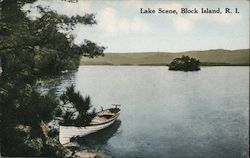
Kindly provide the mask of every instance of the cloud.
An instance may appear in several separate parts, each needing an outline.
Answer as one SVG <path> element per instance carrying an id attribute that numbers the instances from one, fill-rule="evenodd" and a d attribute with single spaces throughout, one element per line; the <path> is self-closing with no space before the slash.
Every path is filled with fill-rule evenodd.
<path id="1" fill-rule="evenodd" d="M 184 17 L 178 17 L 174 19 L 173 23 L 175 27 L 178 31 L 187 31 L 191 29 L 192 29 L 193 25 L 193 21 Z"/>
<path id="2" fill-rule="evenodd" d="M 130 28 L 130 21 L 128 19 L 124 18 L 122 18 L 119 23 L 119 28 L 123 31 L 128 31 Z"/>
<path id="3" fill-rule="evenodd" d="M 196 21 L 211 21 L 219 23 L 223 23 L 227 24 L 235 22 L 241 19 L 241 15 L 237 14 L 225 14 L 224 12 L 224 8 L 221 8 L 221 10 L 222 14 L 191 14 L 188 15 L 187 18 L 195 22 Z M 200 10 L 200 8 L 209 8 L 209 7 L 203 4 L 204 5 L 200 4 L 197 4 L 199 5 L 191 5 L 190 8 L 196 8 Z M 216 7 L 215 9 L 217 9 Z"/>
<path id="4" fill-rule="evenodd" d="M 32 11 L 27 15 L 30 17 L 33 19 L 34 19 L 41 16 L 36 7 L 40 5 L 44 7 L 48 7 L 53 10 L 54 10 L 59 14 L 64 14 L 70 16 L 80 15 L 84 15 L 89 12 L 90 12 L 91 6 L 91 1 L 80 1 L 77 3 L 73 3 L 62 1 L 36 1 L 36 2 L 32 4 L 28 3 L 23 6 L 23 10 L 28 10 Z"/>
<path id="5" fill-rule="evenodd" d="M 218 22 L 219 23 L 232 23 L 237 21 L 241 19 L 241 16 L 236 14 L 230 15 L 232 14 L 220 14 L 218 15 L 214 15 L 208 18 L 210 18 L 209 20 Z"/>
<path id="6" fill-rule="evenodd" d="M 234 23 L 241 19 L 241 15 L 239 14 L 225 14 L 223 8 L 221 7 L 222 14 L 201 14 L 200 12 L 201 8 L 209 8 L 209 5 L 201 3 L 200 2 L 196 4 L 189 5 L 181 3 L 177 3 L 173 2 L 175 3 L 158 3 L 154 5 L 154 8 L 161 8 L 166 9 L 177 10 L 179 13 L 179 14 L 175 16 L 171 16 L 170 19 L 171 20 L 173 25 L 177 31 L 188 31 L 194 28 L 195 27 L 195 23 L 200 22 L 214 22 L 222 24 L 229 24 Z M 180 14 L 180 10 L 182 8 L 188 8 L 192 9 L 195 8 L 199 10 L 199 13 L 197 14 Z"/>
<path id="7" fill-rule="evenodd" d="M 63 4 L 65 5 L 61 7 L 64 9 L 59 9 L 63 11 L 61 12 L 64 13 L 71 15 L 75 15 L 80 14 L 78 15 L 83 15 L 88 12 L 90 11 L 91 7 L 91 1 L 80 1 L 77 3 L 68 3 L 67 5 Z M 60 3 L 64 3 L 66 2 L 62 2 Z M 56 6 L 55 8 L 57 8 Z"/>
<path id="8" fill-rule="evenodd" d="M 102 26 L 105 31 L 112 32 L 116 30 L 118 19 L 116 10 L 112 8 L 106 8 L 100 12 L 97 16 L 97 21 L 99 21 L 99 26 Z"/>
<path id="9" fill-rule="evenodd" d="M 150 24 L 148 24 L 143 20 L 140 18 L 135 17 L 135 18 L 132 19 L 130 25 L 131 31 L 134 32 L 144 32 L 144 33 L 149 31 L 150 30 L 149 25 Z"/>
<path id="10" fill-rule="evenodd" d="M 191 29 L 192 29 L 193 25 L 193 20 L 188 18 L 186 17 L 188 16 L 181 16 L 180 14 L 178 15 L 170 16 L 170 20 L 173 22 L 171 22 L 174 27 L 177 31 L 187 31 Z M 173 2 L 169 3 L 158 3 L 154 5 L 154 9 L 161 8 L 165 10 L 176 10 L 177 12 L 181 10 L 180 9 L 184 6 L 180 3 Z"/>
<path id="11" fill-rule="evenodd" d="M 135 0 L 137 1 L 133 0 L 128 0 L 124 1 L 120 1 L 125 4 L 121 6 L 123 6 L 123 7 L 127 8 L 136 7 L 134 8 L 139 8 L 143 6 L 143 0 Z"/>
<path id="12" fill-rule="evenodd" d="M 144 33 L 149 31 L 150 29 L 149 25 L 146 21 L 141 18 L 137 17 L 130 18 L 124 17 L 118 14 L 118 12 L 116 9 L 108 7 L 109 8 L 105 8 L 98 13 L 100 14 L 97 14 L 98 27 L 101 29 L 104 29 L 106 33 L 110 33 L 123 32 L 130 33 L 130 32 L 134 33 L 138 33 L 142 32 Z"/>
<path id="13" fill-rule="evenodd" d="M 173 3 L 158 3 L 154 5 L 156 6 L 153 6 L 157 9 L 158 8 L 166 9 L 167 11 L 167 9 L 171 10 L 169 9 L 174 10 L 178 10 L 183 6 L 179 3 L 171 2 Z"/>

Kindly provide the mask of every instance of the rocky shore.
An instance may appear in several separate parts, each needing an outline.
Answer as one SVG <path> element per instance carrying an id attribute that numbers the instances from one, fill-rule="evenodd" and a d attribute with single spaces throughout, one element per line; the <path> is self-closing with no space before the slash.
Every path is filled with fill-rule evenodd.
<path id="1" fill-rule="evenodd" d="M 91 149 L 85 150 L 81 150 L 79 149 L 80 145 L 78 143 L 74 142 L 71 142 L 64 145 L 64 146 L 66 149 L 68 154 L 66 155 L 67 157 L 80 158 L 111 158 L 111 156 L 106 155 L 103 151 L 99 150 L 89 150 Z"/>

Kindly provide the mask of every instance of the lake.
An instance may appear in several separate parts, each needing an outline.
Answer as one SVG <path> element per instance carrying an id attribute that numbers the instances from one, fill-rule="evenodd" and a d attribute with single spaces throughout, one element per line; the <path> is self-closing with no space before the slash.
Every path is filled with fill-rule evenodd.
<path id="1" fill-rule="evenodd" d="M 73 79 L 68 81 L 74 83 L 81 94 L 91 96 L 93 106 L 98 110 L 108 107 L 112 104 L 121 104 L 121 114 L 118 121 L 110 127 L 98 133 L 89 136 L 80 140 L 81 148 L 99 149 L 111 156 L 117 158 L 124 158 L 131 157 L 142 158 L 146 157 L 167 158 L 181 158 L 185 157 L 196 158 L 206 157 L 207 158 L 233 158 L 248 157 L 249 127 L 249 67 L 222 67 L 201 67 L 201 71 L 193 72 L 169 71 L 167 66 L 157 66 L 153 67 L 147 66 L 80 66 L 78 70 L 74 75 Z"/>

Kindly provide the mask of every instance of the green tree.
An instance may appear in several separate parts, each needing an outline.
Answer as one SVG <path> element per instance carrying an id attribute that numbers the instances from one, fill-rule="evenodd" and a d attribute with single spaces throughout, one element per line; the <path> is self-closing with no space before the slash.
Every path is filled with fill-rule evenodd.
<path id="1" fill-rule="evenodd" d="M 81 45 L 77 45 L 73 43 L 74 37 L 65 33 L 73 30 L 78 22 L 87 25 L 92 25 L 96 23 L 94 14 L 87 14 L 83 16 L 74 16 L 70 17 L 58 14 L 54 11 L 40 6 L 37 7 L 41 13 L 42 17 L 35 20 L 30 20 L 26 15 L 27 13 L 22 11 L 22 6 L 27 3 L 33 3 L 37 0 L 2 0 L 0 3 L 1 7 L 0 26 L 0 50 L 1 66 L 3 71 L 0 77 L 0 96 L 1 138 L 1 156 L 46 156 L 63 157 L 66 153 L 55 137 L 51 137 L 50 130 L 47 125 L 58 113 L 59 105 L 58 99 L 55 96 L 47 94 L 42 94 L 35 88 L 38 80 L 49 78 L 66 70 L 73 70 L 77 68 L 79 64 L 81 56 L 93 58 L 103 54 L 105 48 L 87 40 Z"/>
<path id="2" fill-rule="evenodd" d="M 200 70 L 200 61 L 194 58 L 190 58 L 189 56 L 184 56 L 184 55 L 180 58 L 175 58 L 169 65 L 169 70 L 173 70 L 188 71 L 196 71 Z"/>
<path id="3" fill-rule="evenodd" d="M 64 119 L 64 125 L 70 125 L 79 126 L 84 126 L 89 125 L 89 124 L 95 115 L 95 109 L 94 109 L 91 111 L 89 111 L 91 107 L 92 107 L 90 98 L 89 96 L 85 97 L 82 96 L 79 92 L 75 92 L 75 89 L 73 85 L 69 87 L 68 86 L 65 93 L 60 96 L 62 97 L 60 97 L 64 104 L 65 105 L 70 105 L 71 107 L 71 109 L 67 111 L 66 112 L 64 115 L 62 115 Z M 76 114 L 75 118 L 74 115 L 74 114 Z"/>

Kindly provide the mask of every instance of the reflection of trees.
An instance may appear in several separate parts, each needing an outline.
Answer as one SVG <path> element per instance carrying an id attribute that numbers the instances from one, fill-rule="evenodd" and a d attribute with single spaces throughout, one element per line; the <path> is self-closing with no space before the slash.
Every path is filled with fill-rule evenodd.
<path id="1" fill-rule="evenodd" d="M 184 55 L 180 58 L 176 58 L 171 62 L 169 66 L 169 70 L 174 70 L 189 71 L 196 71 L 200 70 L 200 61 L 194 58 L 190 58 L 189 56 L 184 56 Z"/>
<path id="2" fill-rule="evenodd" d="M 42 93 L 48 93 L 53 95 L 60 96 L 66 89 L 68 87 L 73 84 L 74 84 L 75 76 L 76 71 L 74 70 L 69 72 L 62 74 L 64 75 L 56 75 L 48 79 L 45 79 L 38 81 L 36 86 L 38 91 Z"/>
<path id="3" fill-rule="evenodd" d="M 117 134 L 118 133 L 116 133 L 119 128 L 121 124 L 121 122 L 120 120 L 116 120 L 112 125 L 106 128 L 95 133 L 93 133 L 84 137 L 78 138 L 76 138 L 76 141 L 81 145 L 88 147 L 95 147 L 97 145 L 101 145 L 106 144 L 108 140 L 112 137 Z"/>

